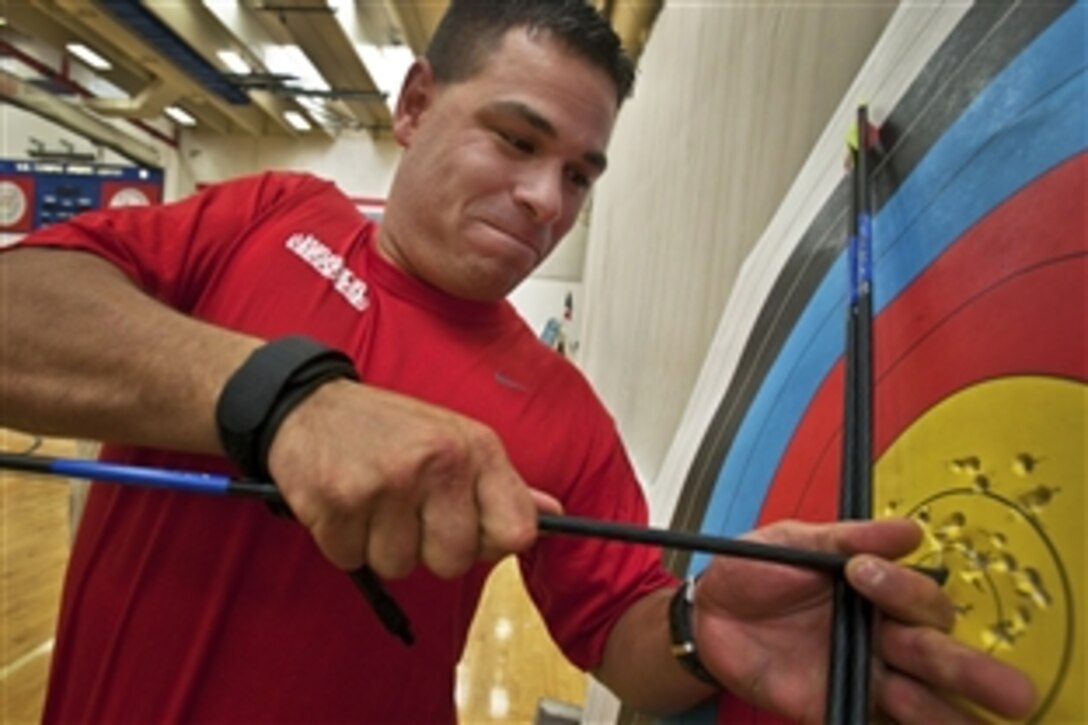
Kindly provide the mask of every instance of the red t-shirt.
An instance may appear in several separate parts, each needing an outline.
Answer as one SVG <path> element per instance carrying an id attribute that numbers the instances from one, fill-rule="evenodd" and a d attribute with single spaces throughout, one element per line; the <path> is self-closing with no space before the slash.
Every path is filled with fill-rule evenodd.
<path id="1" fill-rule="evenodd" d="M 445 582 L 421 569 L 387 586 L 411 619 L 417 644 L 407 648 L 383 629 L 349 579 L 321 556 L 305 528 L 274 516 L 259 502 L 100 484 L 89 497 L 66 580 L 45 716 L 46 721 L 396 722 L 454 721 L 453 676 L 489 565 L 481 565 L 462 578 Z M 332 184 L 302 174 L 264 174 L 216 186 L 174 205 L 88 214 L 31 235 L 20 244 L 82 249 L 112 261 L 146 292 L 183 312 L 225 327 L 268 338 L 301 332 L 351 354 L 364 381 L 461 412 L 494 428 L 525 481 L 560 498 L 569 514 L 644 523 L 647 508 L 612 421 L 578 370 L 540 343 L 508 303 L 485 304 L 455 299 L 401 272 L 376 254 L 375 229 Z M 557 642 L 574 663 L 588 670 L 598 663 L 610 629 L 631 602 L 671 581 L 654 549 L 556 536 L 543 538 L 519 560 L 529 589 Z M 103 459 L 171 468 L 234 472 L 223 458 L 106 446 Z"/>

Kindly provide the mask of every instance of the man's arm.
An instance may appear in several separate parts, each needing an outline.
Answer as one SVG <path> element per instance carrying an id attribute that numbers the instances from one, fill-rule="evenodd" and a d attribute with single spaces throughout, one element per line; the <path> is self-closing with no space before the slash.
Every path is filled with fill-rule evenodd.
<path id="1" fill-rule="evenodd" d="M 626 704 L 644 712 L 662 715 L 676 713 L 693 707 L 713 694 L 717 690 L 699 680 L 682 668 L 672 654 L 668 625 L 668 608 L 674 589 L 660 589 L 640 599 L 625 612 L 614 627 L 607 642 L 602 662 L 593 674 Z"/>
<path id="2" fill-rule="evenodd" d="M 293 512 L 332 563 L 350 571 L 366 563 L 384 577 L 404 576 L 419 562 L 441 576 L 459 576 L 482 557 L 494 558 L 529 547 L 536 535 L 536 509 L 560 510 L 554 498 L 529 490 L 508 459 L 496 434 L 477 422 L 402 395 L 338 379 L 317 389 L 286 416 L 270 448 L 269 469 Z M 0 423 L 28 431 L 193 452 L 222 453 L 215 422 L 216 401 L 226 381 L 262 341 L 189 318 L 149 298 L 109 263 L 86 253 L 22 248 L 0 255 L 0 294 L 4 311 L 0 366 Z"/>
<path id="3" fill-rule="evenodd" d="M 0 298 L 3 302 L 2 339 L 0 346 L 0 418 L 5 425 L 47 434 L 198 452 L 221 453 L 214 418 L 215 401 L 226 379 L 262 341 L 189 318 L 148 297 L 111 264 L 91 254 L 49 249 L 15 249 L 0 255 Z"/>

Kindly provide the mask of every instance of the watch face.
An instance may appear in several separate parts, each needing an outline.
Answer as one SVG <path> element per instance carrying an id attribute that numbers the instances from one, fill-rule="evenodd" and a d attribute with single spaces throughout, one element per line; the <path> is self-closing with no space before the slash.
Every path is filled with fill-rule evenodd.
<path id="1" fill-rule="evenodd" d="M 11 226 L 19 222 L 25 215 L 27 208 L 27 199 L 22 189 L 13 182 L 5 180 L 0 182 L 0 226 Z"/>

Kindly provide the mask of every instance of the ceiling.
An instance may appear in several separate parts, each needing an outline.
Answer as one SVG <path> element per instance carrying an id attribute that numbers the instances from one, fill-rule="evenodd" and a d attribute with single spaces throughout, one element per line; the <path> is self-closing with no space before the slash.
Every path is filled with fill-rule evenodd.
<path id="1" fill-rule="evenodd" d="M 256 135 L 335 134 L 344 129 L 384 130 L 391 123 L 390 106 L 410 59 L 421 54 L 448 2 L 443 0 L 0 0 L 0 97 L 57 119 L 57 113 L 128 121 L 165 140 L 176 138 L 178 126 L 194 126 L 205 132 Z M 637 57 L 664 0 L 591 0 L 613 23 L 629 51 Z M 97 71 L 70 51 L 73 42 L 89 47 L 110 65 Z"/>

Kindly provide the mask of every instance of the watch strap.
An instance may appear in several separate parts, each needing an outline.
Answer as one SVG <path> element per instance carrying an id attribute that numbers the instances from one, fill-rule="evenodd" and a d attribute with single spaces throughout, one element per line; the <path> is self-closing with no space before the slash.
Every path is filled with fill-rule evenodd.
<path id="1" fill-rule="evenodd" d="M 682 667 L 701 681 L 720 688 L 720 684 L 703 664 L 698 655 L 695 639 L 692 619 L 694 600 L 695 577 L 687 577 L 673 595 L 669 605 L 669 624 L 672 653 Z"/>
<path id="2" fill-rule="evenodd" d="M 216 424 L 220 440 L 227 455 L 245 475 L 260 480 L 270 480 L 267 459 L 274 438 L 287 415 L 319 387 L 332 380 L 341 378 L 360 379 L 353 362 L 346 354 L 304 336 L 295 335 L 277 339 L 257 348 L 231 376 L 221 392 L 216 405 Z"/>

